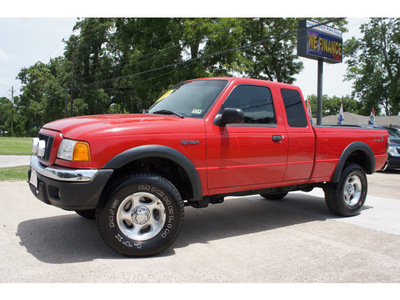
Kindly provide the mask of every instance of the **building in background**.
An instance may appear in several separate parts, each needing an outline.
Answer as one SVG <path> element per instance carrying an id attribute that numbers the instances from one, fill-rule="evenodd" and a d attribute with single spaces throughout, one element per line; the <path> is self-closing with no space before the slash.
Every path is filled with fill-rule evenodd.
<path id="1" fill-rule="evenodd" d="M 370 116 L 363 116 L 348 112 L 343 112 L 344 116 L 345 124 L 343 125 L 368 125 L 369 119 L 370 121 Z M 375 116 L 375 126 L 382 126 L 400 128 L 400 116 Z M 327 116 L 322 118 L 322 125 L 336 125 L 338 121 L 339 114 L 335 114 L 337 115 L 333 115 Z"/>

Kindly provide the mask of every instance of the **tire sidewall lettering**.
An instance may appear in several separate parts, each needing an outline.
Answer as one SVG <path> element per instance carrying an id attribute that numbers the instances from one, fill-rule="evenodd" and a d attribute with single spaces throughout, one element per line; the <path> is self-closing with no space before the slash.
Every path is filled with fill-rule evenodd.
<path id="1" fill-rule="evenodd" d="M 145 246 L 147 241 L 138 241 L 130 239 L 121 232 L 116 223 L 116 213 L 120 204 L 123 201 L 117 200 L 138 192 L 146 192 L 151 193 L 159 198 L 163 203 L 165 207 L 166 221 L 163 228 L 154 239 L 166 239 L 173 231 L 175 225 L 174 220 L 175 220 L 174 213 L 176 208 L 174 206 L 174 201 L 171 201 L 170 196 L 163 190 L 159 187 L 151 184 L 133 184 L 133 190 L 138 190 L 132 192 L 120 191 L 123 193 L 118 195 L 118 198 L 113 200 L 108 213 L 109 222 L 109 226 L 110 230 L 114 232 L 114 236 L 117 241 L 122 245 L 126 247 L 131 248 L 141 249 Z"/>
<path id="2" fill-rule="evenodd" d="M 167 179 L 155 173 L 134 173 L 130 174 L 122 174 L 115 178 L 108 187 L 101 202 L 96 209 L 96 220 L 98 229 L 101 236 L 108 246 L 117 252 L 129 256 L 137 257 L 150 256 L 161 252 L 168 248 L 177 238 L 182 227 L 184 215 L 184 203 L 179 192 L 173 184 Z M 147 197 L 157 202 L 147 204 L 146 200 L 143 198 L 143 206 L 148 206 L 150 211 L 154 210 L 150 216 L 157 218 L 159 216 L 163 218 L 161 223 L 154 229 L 156 230 L 146 236 L 147 231 L 143 231 L 144 236 L 136 232 L 130 233 L 129 230 L 130 215 L 119 215 L 124 214 L 123 210 L 128 211 L 132 214 L 132 222 L 137 223 L 138 210 L 140 213 L 141 197 Z M 139 198 L 132 198 L 133 204 L 139 209 L 135 210 L 126 198 L 136 193 L 140 193 Z M 147 220 L 151 226 L 155 220 L 151 221 Z M 143 230 L 147 230 L 145 226 Z"/>
<path id="3" fill-rule="evenodd" d="M 110 209 L 109 210 L 109 218 L 108 216 L 109 224 L 109 228 L 114 228 L 115 226 L 115 209 L 118 207 L 119 201 L 118 199 L 115 199 L 112 204 Z"/>

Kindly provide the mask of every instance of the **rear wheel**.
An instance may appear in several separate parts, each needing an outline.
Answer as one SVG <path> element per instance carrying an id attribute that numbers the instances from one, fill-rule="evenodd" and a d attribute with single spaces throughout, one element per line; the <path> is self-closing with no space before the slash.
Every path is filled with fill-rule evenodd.
<path id="1" fill-rule="evenodd" d="M 179 193 L 175 187 L 167 180 L 160 176 L 152 174 L 132 174 L 118 180 L 113 184 L 112 191 L 106 199 L 104 205 L 97 208 L 96 216 L 99 232 L 106 243 L 114 250 L 122 254 L 129 256 L 148 256 L 156 254 L 166 249 L 175 241 L 179 234 L 182 225 L 184 212 L 183 207 L 183 202 Z"/>
<path id="2" fill-rule="evenodd" d="M 343 171 L 338 183 L 328 183 L 324 189 L 326 203 L 329 209 L 335 214 L 346 217 L 356 215 L 361 211 L 366 199 L 368 186 L 367 179 L 364 169 L 357 164 L 349 164 Z"/>

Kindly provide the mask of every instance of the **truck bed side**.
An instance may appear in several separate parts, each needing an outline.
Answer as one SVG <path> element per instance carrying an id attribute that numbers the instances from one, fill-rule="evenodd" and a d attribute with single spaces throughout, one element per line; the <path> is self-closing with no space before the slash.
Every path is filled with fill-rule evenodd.
<path id="1" fill-rule="evenodd" d="M 315 163 L 310 182 L 324 182 L 334 180 L 334 174 L 337 169 L 343 167 L 344 164 L 351 162 L 357 162 L 370 174 L 382 168 L 387 159 L 386 148 L 388 134 L 386 130 L 380 130 L 360 128 L 355 127 L 315 126 L 314 129 L 316 140 Z"/>

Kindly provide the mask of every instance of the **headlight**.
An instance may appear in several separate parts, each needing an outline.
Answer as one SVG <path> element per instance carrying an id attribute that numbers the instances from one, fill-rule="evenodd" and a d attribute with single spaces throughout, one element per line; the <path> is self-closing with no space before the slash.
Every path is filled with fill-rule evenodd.
<path id="1" fill-rule="evenodd" d="M 70 161 L 81 161 L 81 162 L 85 161 L 87 162 L 91 160 L 90 153 L 90 147 L 88 143 L 67 139 L 63 139 L 59 147 L 57 155 L 58 158 Z"/>
<path id="2" fill-rule="evenodd" d="M 34 138 L 32 144 L 32 152 L 37 155 L 37 156 L 42 157 L 45 155 L 46 146 L 46 142 L 43 140 L 39 140 L 39 138 Z"/>
<path id="3" fill-rule="evenodd" d="M 39 138 L 33 138 L 32 145 L 32 151 L 35 155 L 37 153 L 39 144 Z"/>
<path id="4" fill-rule="evenodd" d="M 395 147 L 389 146 L 389 151 L 388 152 L 392 154 L 397 154 L 397 149 Z"/>

